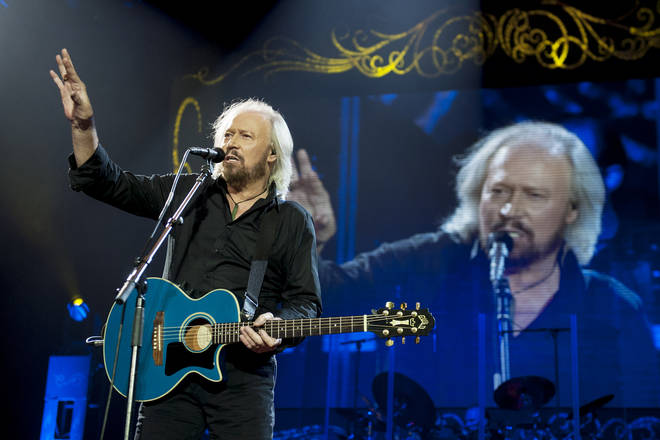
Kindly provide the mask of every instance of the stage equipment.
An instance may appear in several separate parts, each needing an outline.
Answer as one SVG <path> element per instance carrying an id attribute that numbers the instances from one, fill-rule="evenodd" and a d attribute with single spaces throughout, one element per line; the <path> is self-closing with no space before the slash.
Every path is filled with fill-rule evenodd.
<path id="1" fill-rule="evenodd" d="M 83 440 L 84 426 L 87 405 L 87 393 L 89 380 L 90 356 L 50 356 L 41 431 L 40 440 L 67 439 L 74 440 Z"/>
<path id="2" fill-rule="evenodd" d="M 426 432 L 433 427 L 435 420 L 435 409 L 433 401 L 424 388 L 408 377 L 400 373 L 394 372 L 394 380 L 393 411 L 393 424 L 406 432 L 410 431 L 420 433 Z M 388 398 L 387 394 L 388 372 L 384 372 L 377 375 L 372 382 L 372 390 L 374 397 L 379 409 L 384 413 L 387 411 L 387 404 Z"/>
<path id="3" fill-rule="evenodd" d="M 523 376 L 510 379 L 499 386 L 494 393 L 494 399 L 499 408 L 516 410 L 527 409 L 539 409 L 550 401 L 555 393 L 555 388 L 552 382 L 542 377 L 536 376 Z"/>
<path id="4" fill-rule="evenodd" d="M 67 305 L 67 309 L 71 318 L 75 321 L 80 322 L 86 319 L 89 313 L 89 307 L 82 297 L 76 297 L 70 301 Z"/>

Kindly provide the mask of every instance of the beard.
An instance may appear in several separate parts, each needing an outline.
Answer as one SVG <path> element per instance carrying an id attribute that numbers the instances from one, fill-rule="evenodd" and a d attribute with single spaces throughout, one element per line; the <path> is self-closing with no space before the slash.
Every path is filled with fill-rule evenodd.
<path id="1" fill-rule="evenodd" d="M 267 161 L 268 153 L 263 158 L 263 159 L 253 166 L 248 168 L 243 165 L 242 160 L 240 164 L 233 164 L 229 166 L 223 165 L 223 169 L 222 174 L 228 185 L 239 191 L 243 190 L 247 185 L 261 179 L 269 174 L 269 169 Z"/>
<path id="2" fill-rule="evenodd" d="M 532 241 L 531 245 L 525 249 L 519 254 L 512 252 L 507 262 L 507 270 L 513 272 L 520 270 L 529 266 L 533 263 L 555 252 L 560 249 L 564 241 L 561 234 L 557 234 L 550 243 L 547 244 L 542 247 Z"/>
<path id="3" fill-rule="evenodd" d="M 561 226 L 552 234 L 553 238 L 550 242 L 543 244 L 536 243 L 535 233 L 520 222 L 514 221 L 507 224 L 511 227 L 525 234 L 527 243 L 523 248 L 516 248 L 516 244 L 514 239 L 514 246 L 507 260 L 506 266 L 508 272 L 516 272 L 527 267 L 533 263 L 557 251 L 563 246 L 564 240 L 564 233 L 566 229 L 566 225 Z M 498 223 L 493 226 L 492 231 L 498 231 L 504 229 L 505 223 Z M 487 234 L 481 237 L 482 248 L 487 252 L 486 246 L 487 240 Z"/>

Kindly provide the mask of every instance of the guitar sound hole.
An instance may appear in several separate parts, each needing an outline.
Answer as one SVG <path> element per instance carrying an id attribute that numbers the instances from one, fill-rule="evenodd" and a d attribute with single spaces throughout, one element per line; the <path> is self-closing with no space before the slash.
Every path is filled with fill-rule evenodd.
<path id="1" fill-rule="evenodd" d="M 197 353 L 189 351 L 183 343 L 179 342 L 167 344 L 165 368 L 165 375 L 170 376 L 187 367 L 196 367 L 208 369 L 214 368 L 214 363 L 215 349 L 210 349 Z"/>
<path id="2" fill-rule="evenodd" d="M 185 329 L 183 341 L 188 349 L 194 352 L 198 352 L 207 349 L 212 343 L 212 328 L 210 323 L 206 319 L 200 318 L 192 320 Z"/>

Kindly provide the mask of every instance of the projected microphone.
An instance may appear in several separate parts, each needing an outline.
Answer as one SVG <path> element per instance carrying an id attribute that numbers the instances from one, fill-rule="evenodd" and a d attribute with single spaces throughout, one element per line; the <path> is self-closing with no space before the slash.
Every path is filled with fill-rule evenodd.
<path id="1" fill-rule="evenodd" d="M 222 149 L 212 148 L 191 147 L 188 150 L 190 154 L 194 155 L 199 156 L 212 162 L 217 163 L 223 161 L 224 157 L 225 157 L 225 153 Z"/>
<path id="2" fill-rule="evenodd" d="M 502 277 L 504 272 L 506 259 L 513 248 L 513 240 L 509 234 L 505 231 L 497 231 L 499 232 L 490 233 L 488 237 L 488 242 L 487 246 L 488 250 L 488 254 L 490 261 L 490 280 L 494 283 Z"/>

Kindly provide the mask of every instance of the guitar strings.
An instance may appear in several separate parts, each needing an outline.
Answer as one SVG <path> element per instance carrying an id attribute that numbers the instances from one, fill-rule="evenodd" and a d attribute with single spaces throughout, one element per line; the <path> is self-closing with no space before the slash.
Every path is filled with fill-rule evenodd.
<path id="1" fill-rule="evenodd" d="M 342 317 L 341 321 L 337 318 L 332 317 L 324 318 L 304 318 L 299 322 L 294 322 L 297 320 L 287 320 L 284 324 L 277 319 L 275 323 L 265 323 L 264 325 L 267 325 L 281 327 L 283 324 L 285 328 L 296 327 L 311 328 L 318 324 L 319 326 L 331 324 L 333 319 L 337 322 L 333 323 L 341 326 L 352 325 L 351 321 L 356 321 L 354 325 L 361 325 L 364 320 L 364 316 L 356 316 L 354 317 Z M 255 328 L 252 322 L 247 323 L 239 322 L 226 322 L 211 324 L 213 323 L 198 324 L 201 326 L 209 325 L 214 326 L 242 327 L 248 326 Z M 173 331 L 177 333 L 181 331 L 182 326 L 170 326 L 166 327 L 161 327 L 161 331 L 165 333 Z M 389 316 L 367 315 L 367 322 L 377 321 L 389 318 Z M 263 326 L 257 328 L 264 328 Z"/>
<path id="2" fill-rule="evenodd" d="M 266 323 L 264 324 L 271 328 L 258 327 L 276 334 L 279 327 L 279 335 L 283 333 L 286 335 L 291 332 L 295 337 L 297 332 L 317 330 L 322 331 L 326 329 L 331 331 L 331 323 L 340 328 L 360 326 L 365 321 L 365 315 L 357 316 L 342 317 L 314 318 L 303 318 L 299 321 L 295 320 L 288 320 L 284 323 L 280 322 Z M 209 323 L 200 325 L 210 325 L 214 327 L 211 332 L 212 334 L 212 339 L 238 339 L 240 328 L 248 326 L 254 328 L 253 322 L 227 322 L 213 324 Z M 171 327 L 161 327 L 160 338 L 162 342 L 175 341 L 180 340 L 179 336 L 182 331 L 182 326 L 175 326 Z M 390 315 L 366 315 L 366 321 L 371 322 L 391 318 L 405 318 L 404 316 Z M 391 325 L 382 324 L 371 327 L 380 328 L 391 328 Z M 186 334 L 182 339 L 186 340 Z"/>
<path id="3" fill-rule="evenodd" d="M 221 340 L 237 339 L 240 335 L 240 333 L 236 331 L 230 332 L 216 332 L 212 334 L 212 338 L 218 339 L 219 336 Z M 186 336 L 179 338 L 178 332 L 174 335 L 162 335 L 160 339 L 162 342 L 179 341 L 185 340 Z M 302 335 L 296 334 L 299 330 L 297 329 L 291 332 L 286 332 L 282 331 L 278 337 L 282 337 L 283 334 L 289 337 L 310 336 L 314 336 L 314 334 L 306 334 Z M 375 328 L 389 329 L 393 327 L 385 325 L 381 325 L 379 326 L 375 326 Z M 392 337 L 401 336 L 411 336 L 410 334 L 404 335 L 393 334 Z M 335 334 L 346 333 L 347 332 L 339 332 Z M 322 333 L 325 334 L 334 334 L 332 333 Z M 293 333 L 290 336 L 289 333 Z M 272 337 L 275 335 L 269 335 Z"/>

